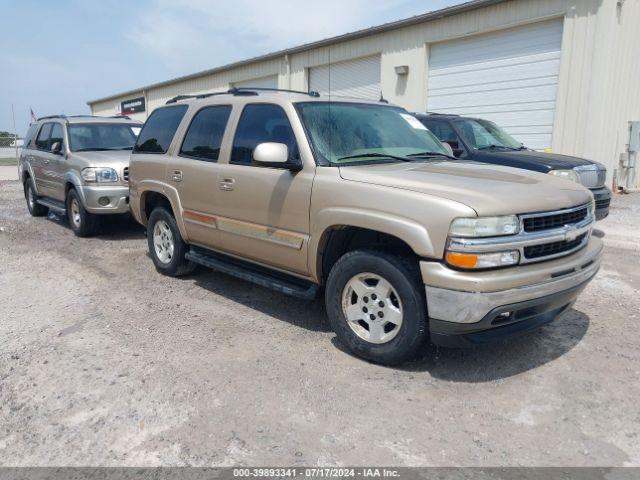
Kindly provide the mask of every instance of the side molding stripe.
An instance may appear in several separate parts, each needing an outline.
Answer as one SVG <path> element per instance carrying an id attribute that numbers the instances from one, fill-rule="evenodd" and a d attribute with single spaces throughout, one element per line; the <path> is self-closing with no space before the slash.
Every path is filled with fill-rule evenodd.
<path id="1" fill-rule="evenodd" d="M 283 246 L 300 250 L 304 241 L 304 235 L 280 229 L 277 229 L 258 224 L 241 221 L 224 217 L 220 217 L 190 210 L 183 210 L 183 216 L 185 221 L 218 229 L 225 232 L 241 236 L 265 241 Z"/>

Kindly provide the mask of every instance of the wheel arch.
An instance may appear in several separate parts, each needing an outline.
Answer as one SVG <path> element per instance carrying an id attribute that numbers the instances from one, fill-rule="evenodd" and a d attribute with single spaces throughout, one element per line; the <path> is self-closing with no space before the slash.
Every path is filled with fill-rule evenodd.
<path id="1" fill-rule="evenodd" d="M 146 228 L 149 217 L 153 209 L 158 206 L 163 206 L 169 209 L 173 215 L 180 231 L 182 238 L 186 241 L 188 238 L 181 213 L 182 211 L 179 205 L 179 201 L 177 195 L 173 195 L 163 188 L 148 188 L 140 193 L 139 200 L 139 211 L 140 221 Z"/>
<path id="2" fill-rule="evenodd" d="M 311 240 L 310 254 L 312 275 L 319 283 L 323 284 L 331 267 L 343 254 L 356 249 L 367 248 L 379 248 L 418 258 L 435 258 L 436 256 L 429 234 L 424 226 L 403 218 L 387 216 L 378 212 L 359 212 L 343 210 L 322 215 L 320 219 L 331 217 L 335 221 L 326 223 Z"/>

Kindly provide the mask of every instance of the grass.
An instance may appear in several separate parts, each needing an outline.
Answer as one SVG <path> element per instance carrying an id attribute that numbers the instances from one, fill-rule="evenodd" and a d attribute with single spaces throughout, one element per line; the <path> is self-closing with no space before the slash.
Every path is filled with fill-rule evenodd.
<path id="1" fill-rule="evenodd" d="M 11 157 L 9 158 L 0 158 L 0 166 L 15 166 L 17 165 L 17 161 L 16 158 Z"/>

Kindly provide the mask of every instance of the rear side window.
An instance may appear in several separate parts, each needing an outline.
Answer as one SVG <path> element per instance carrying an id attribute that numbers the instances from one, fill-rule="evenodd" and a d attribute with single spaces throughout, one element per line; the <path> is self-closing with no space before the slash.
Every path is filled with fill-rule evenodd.
<path id="1" fill-rule="evenodd" d="M 231 111 L 231 106 L 214 106 L 204 108 L 197 112 L 192 121 L 187 131 L 179 155 L 207 161 L 217 161 L 219 156 L 220 149 L 225 130 Z"/>
<path id="2" fill-rule="evenodd" d="M 40 150 L 49 150 L 49 141 L 52 127 L 52 123 L 45 123 L 41 129 L 36 139 L 36 148 Z"/>
<path id="3" fill-rule="evenodd" d="M 166 153 L 169 147 L 177 129 L 187 109 L 187 105 L 178 105 L 180 106 L 165 107 L 155 110 L 147 120 L 142 129 L 133 150 L 134 153 Z"/>
<path id="4" fill-rule="evenodd" d="M 290 158 L 295 158 L 298 154 L 295 136 L 286 114 L 281 107 L 271 104 L 249 104 L 244 108 L 236 130 L 230 163 L 251 165 L 253 157 L 253 151 L 258 144 L 265 142 L 285 143 L 288 147 Z"/>

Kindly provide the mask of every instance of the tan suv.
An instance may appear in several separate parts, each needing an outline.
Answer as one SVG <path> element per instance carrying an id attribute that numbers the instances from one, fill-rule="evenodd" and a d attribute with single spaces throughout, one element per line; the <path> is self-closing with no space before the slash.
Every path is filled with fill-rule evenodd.
<path id="1" fill-rule="evenodd" d="M 45 216 L 49 210 L 68 216 L 69 224 L 76 235 L 83 237 L 96 233 L 101 215 L 128 213 L 128 164 L 130 154 L 142 124 L 127 117 L 108 117 L 55 115 L 41 118 L 31 124 L 26 136 L 18 167 L 29 212 L 34 216 Z"/>
<path id="2" fill-rule="evenodd" d="M 149 251 L 158 272 L 172 276 L 189 273 L 197 263 L 302 298 L 314 298 L 322 287 L 332 327 L 342 342 L 356 355 L 384 364 L 397 364 L 414 356 L 430 338 L 434 343 L 447 346 L 480 344 L 537 328 L 566 311 L 599 268 L 602 242 L 590 234 L 594 221 L 593 194 L 578 184 L 539 173 L 454 159 L 423 125 L 403 109 L 380 102 L 327 98 L 314 94 L 244 89 L 221 94 L 179 97 L 153 112 L 143 127 L 131 157 L 130 192 L 132 214 L 147 228 Z"/>

